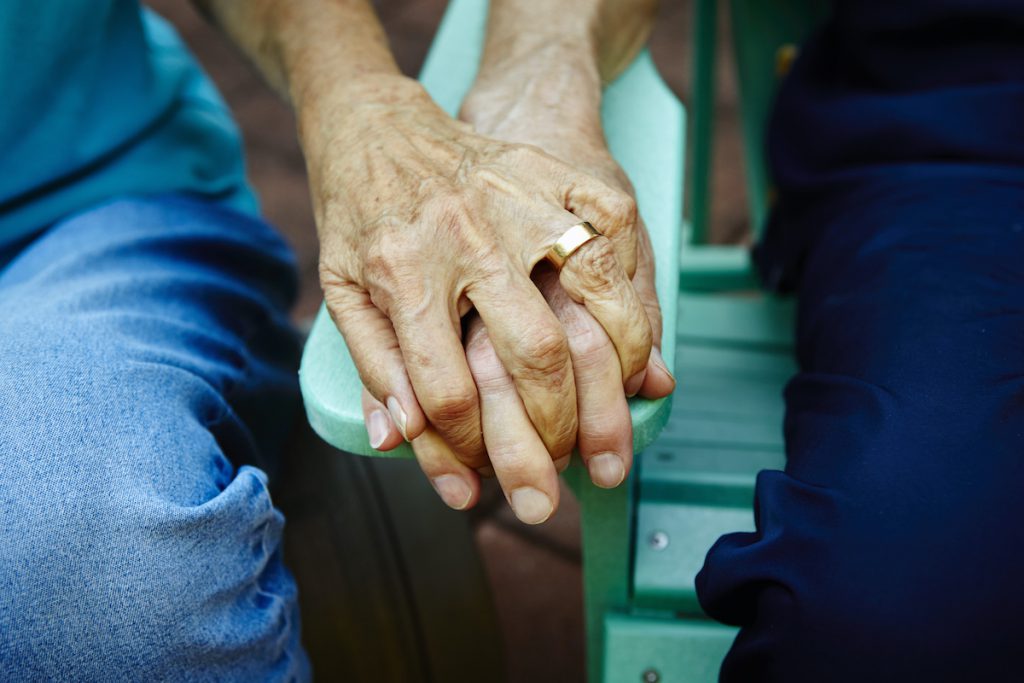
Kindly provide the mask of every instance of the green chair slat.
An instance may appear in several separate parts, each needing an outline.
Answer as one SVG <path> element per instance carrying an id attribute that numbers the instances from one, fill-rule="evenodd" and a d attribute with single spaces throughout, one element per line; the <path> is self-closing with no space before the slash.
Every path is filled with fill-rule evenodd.
<path id="1" fill-rule="evenodd" d="M 713 683 L 718 680 L 718 670 L 722 659 L 735 637 L 736 629 L 701 619 L 684 620 L 619 614 L 610 614 L 605 621 L 605 639 L 604 676 L 590 679 L 610 683 L 637 682 L 655 680 L 664 683 Z"/>
<path id="2" fill-rule="evenodd" d="M 682 297 L 676 369 L 680 381 L 668 426 L 640 458 L 633 575 L 633 607 L 671 610 L 700 616 L 693 582 L 711 545 L 721 534 L 754 528 L 751 507 L 757 471 L 767 468 L 781 468 L 784 462 L 782 389 L 794 369 L 788 325 L 793 315 L 789 305 L 769 298 L 687 294 Z M 687 323 L 688 312 L 696 320 Z"/>
<path id="3" fill-rule="evenodd" d="M 605 92 L 602 113 L 610 149 L 630 177 L 636 189 L 639 206 L 651 236 L 656 255 L 657 285 L 664 316 L 663 352 L 668 359 L 674 356 L 680 244 L 685 119 L 683 108 L 659 76 L 646 50 Z M 364 429 L 360 401 L 361 383 L 344 342 L 322 307 L 313 326 L 303 354 L 299 378 L 308 418 L 315 432 L 338 449 L 367 456 L 411 457 L 411 448 L 405 444 L 386 454 L 371 449 Z M 484 38 L 487 4 L 478 0 L 454 0 L 450 4 L 422 72 L 421 81 L 441 106 L 454 115 L 475 76 Z M 634 445 L 639 450 L 651 442 L 667 421 L 671 400 L 630 400 L 634 429 Z"/>
<path id="4" fill-rule="evenodd" d="M 679 286 L 682 291 L 695 292 L 708 292 L 754 290 L 759 286 L 751 260 L 751 254 L 747 248 L 738 246 L 708 245 L 693 245 L 687 235 L 693 231 L 689 228 L 684 231 L 684 242 L 680 260 Z"/>
<path id="5" fill-rule="evenodd" d="M 732 377 L 749 382 L 766 382 L 778 384 L 785 381 L 792 373 L 794 366 L 792 354 L 788 351 L 738 349 L 734 348 L 679 344 L 676 359 L 676 367 L 681 380 L 695 380 L 706 376 L 715 377 Z"/>
<path id="6" fill-rule="evenodd" d="M 792 347 L 793 306 L 791 301 L 756 295 L 747 296 L 729 295 L 715 295 L 684 293 L 679 296 L 679 343 L 758 348 L 772 348 L 778 350 L 786 350 Z"/>
<path id="7" fill-rule="evenodd" d="M 772 448 L 781 443 L 780 425 L 751 420 L 745 423 L 739 420 L 721 419 L 717 420 L 704 417 L 692 417 L 684 415 L 673 422 L 680 435 L 675 439 L 678 444 L 707 445 L 723 444 L 733 448 L 761 449 Z"/>
<path id="8" fill-rule="evenodd" d="M 730 420 L 765 419 L 776 422 L 782 415 L 782 407 L 779 400 L 779 388 L 775 383 L 737 380 L 726 383 L 717 377 L 695 374 L 686 376 L 686 389 L 678 394 L 675 399 L 674 412 L 695 418 L 725 421 Z"/>
<path id="9" fill-rule="evenodd" d="M 724 444 L 672 444 L 666 447 L 660 439 L 645 452 L 642 480 L 643 498 L 668 502 L 674 500 L 703 502 L 723 505 L 748 504 L 752 497 L 756 473 L 764 469 L 777 469 L 784 466 L 784 450 L 781 446 L 777 448 L 737 448 Z"/>
<path id="10" fill-rule="evenodd" d="M 667 610 L 699 616 L 703 613 L 697 600 L 694 580 L 703 564 L 707 551 L 720 536 L 729 532 L 754 530 L 750 498 L 741 507 L 679 503 L 641 502 L 637 515 L 637 541 L 634 580 L 634 607 Z"/>

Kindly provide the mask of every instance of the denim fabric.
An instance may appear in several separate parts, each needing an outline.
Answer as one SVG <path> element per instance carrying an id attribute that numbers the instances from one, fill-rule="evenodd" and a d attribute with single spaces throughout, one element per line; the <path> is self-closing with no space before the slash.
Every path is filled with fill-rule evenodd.
<path id="1" fill-rule="evenodd" d="M 281 562 L 282 517 L 268 495 L 267 474 L 296 413 L 298 344 L 286 315 L 295 291 L 294 265 L 289 250 L 266 223 L 186 195 L 114 200 L 61 222 L 24 247 L 0 273 L 0 680 L 120 680 L 239 681 L 308 679 L 310 669 L 300 644 L 295 583 Z"/>

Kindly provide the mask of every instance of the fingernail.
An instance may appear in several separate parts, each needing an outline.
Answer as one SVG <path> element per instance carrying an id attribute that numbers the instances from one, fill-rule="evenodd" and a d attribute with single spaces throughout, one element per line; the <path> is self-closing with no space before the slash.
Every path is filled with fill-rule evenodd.
<path id="1" fill-rule="evenodd" d="M 604 453 L 590 458 L 587 464 L 589 473 L 594 484 L 603 488 L 615 488 L 625 479 L 625 468 L 622 460 L 616 453 Z"/>
<path id="2" fill-rule="evenodd" d="M 462 510 L 466 508 L 472 496 L 472 490 L 464 480 L 456 475 L 443 475 L 431 480 L 435 489 L 444 502 L 450 507 L 456 510 Z"/>
<path id="3" fill-rule="evenodd" d="M 367 421 L 366 426 L 371 448 L 378 449 L 388 436 L 390 421 L 385 413 L 380 410 L 373 410 L 370 414 Z"/>
<path id="4" fill-rule="evenodd" d="M 569 465 L 571 461 L 571 454 L 553 461 L 553 463 L 557 472 L 562 473 Z"/>
<path id="5" fill-rule="evenodd" d="M 650 357 L 654 364 L 666 373 L 671 378 L 675 381 L 674 375 L 667 365 L 660 351 L 657 347 L 652 347 L 652 349 Z"/>
<path id="6" fill-rule="evenodd" d="M 527 524 L 540 524 L 549 518 L 553 511 L 553 506 L 549 497 L 535 488 L 526 486 L 514 490 L 510 495 L 510 504 L 518 519 Z"/>
<path id="7" fill-rule="evenodd" d="M 392 419 L 402 434 L 403 438 L 408 440 L 406 427 L 407 425 L 407 416 L 400 404 L 394 397 L 388 397 L 386 400 L 387 407 Z"/>
<path id="8" fill-rule="evenodd" d="M 634 397 L 639 391 L 645 378 L 646 370 L 642 370 L 627 380 L 624 386 L 626 397 Z"/>

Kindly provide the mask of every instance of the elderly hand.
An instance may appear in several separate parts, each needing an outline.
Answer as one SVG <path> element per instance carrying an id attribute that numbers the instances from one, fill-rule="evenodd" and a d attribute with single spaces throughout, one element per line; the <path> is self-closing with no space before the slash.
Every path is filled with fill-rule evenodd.
<path id="1" fill-rule="evenodd" d="M 613 342 L 590 312 L 567 293 L 554 270 L 543 264 L 534 271 L 534 280 L 568 335 L 577 399 L 579 451 L 595 484 L 608 488 L 618 485 L 628 473 L 632 462 L 632 430 L 626 395 L 638 394 L 654 399 L 672 392 L 675 381 L 660 354 L 661 316 L 654 285 L 654 258 L 645 228 L 638 223 L 637 267 L 632 282 L 643 304 L 653 333 L 654 347 L 640 383 L 623 391 L 620 364 Z M 466 352 L 482 404 L 482 431 L 490 463 L 517 515 L 525 522 L 543 522 L 558 505 L 557 473 L 569 464 L 568 455 L 552 461 L 515 391 L 513 381 L 497 354 L 486 321 L 475 315 L 467 325 Z M 605 147 L 599 126 L 563 129 L 558 122 L 534 111 L 520 116 L 505 114 L 513 108 L 475 109 L 471 99 L 463 113 L 490 134 L 535 143 L 611 187 L 632 194 L 630 184 Z M 428 431 L 416 444 L 420 464 L 447 504 L 458 509 L 472 506 L 478 494 L 478 476 L 458 460 L 444 442 Z M 382 408 L 366 394 L 363 405 L 368 418 Z M 401 441 L 393 427 L 382 448 L 392 447 Z M 491 93 L 481 100 L 493 104 L 502 102 Z"/>
<path id="2" fill-rule="evenodd" d="M 546 452 L 556 460 L 569 455 L 577 439 L 576 388 L 566 332 L 529 276 L 557 238 L 570 226 L 587 219 L 606 236 L 589 241 L 568 259 L 558 278 L 567 293 L 591 313 L 613 344 L 620 369 L 619 394 L 624 384 L 634 390 L 642 382 L 651 347 L 651 331 L 642 301 L 630 281 L 637 262 L 636 206 L 632 196 L 533 147 L 485 138 L 441 112 L 414 80 L 376 78 L 364 84 L 366 93 L 350 88 L 345 101 L 333 108 L 322 102 L 319 113 L 301 122 L 321 244 L 321 279 L 328 309 L 346 340 L 364 385 L 420 454 L 431 439 L 446 445 L 465 468 L 487 464 L 481 428 L 480 396 L 463 348 L 460 318 L 473 307 L 487 326 L 489 340 Z M 387 432 L 379 430 L 380 416 L 369 415 L 368 423 L 375 446 L 386 447 Z"/>

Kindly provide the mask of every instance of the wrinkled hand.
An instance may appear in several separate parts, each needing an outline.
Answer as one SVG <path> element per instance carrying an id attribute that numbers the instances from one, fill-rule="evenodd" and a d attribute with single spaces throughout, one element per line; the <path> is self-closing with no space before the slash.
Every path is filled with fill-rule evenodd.
<path id="1" fill-rule="evenodd" d="M 384 406 L 405 438 L 411 440 L 424 469 L 433 471 L 431 450 L 446 449 L 464 473 L 487 464 L 478 385 L 467 362 L 461 335 L 461 317 L 473 307 L 487 328 L 487 336 L 549 461 L 569 455 L 577 437 L 577 389 L 566 331 L 529 276 L 555 239 L 581 219 L 595 224 L 605 234 L 581 247 L 562 269 L 559 280 L 568 296 L 587 310 L 610 340 L 620 372 L 616 389 L 641 383 L 651 349 L 651 330 L 644 305 L 630 281 L 637 267 L 637 215 L 632 196 L 533 147 L 485 138 L 440 111 L 414 81 L 403 82 L 384 103 L 346 105 L 343 114 L 321 116 L 303 131 L 321 246 L 320 272 L 327 308 L 345 338 L 363 382 L 376 406 Z M 366 418 L 377 448 L 393 447 L 394 434 L 378 429 L 384 416 L 377 407 Z M 468 494 L 457 507 L 469 506 L 476 489 L 470 480 Z M 434 476 L 435 484 L 451 505 L 454 498 Z"/>
<path id="2" fill-rule="evenodd" d="M 590 312 L 566 293 L 553 270 L 543 265 L 534 272 L 534 280 L 567 334 L 576 387 L 579 451 L 595 484 L 608 488 L 619 485 L 632 465 L 632 430 L 626 395 L 640 394 L 651 399 L 666 396 L 676 384 L 660 353 L 661 316 L 654 285 L 654 258 L 648 236 L 641 223 L 638 228 L 637 266 L 632 283 L 641 300 L 653 332 L 654 346 L 642 378 L 624 391 L 621 382 L 621 369 L 613 342 Z M 492 468 L 517 515 L 525 522 L 543 522 L 558 505 L 557 474 L 570 463 L 567 455 L 553 462 L 515 391 L 512 379 L 501 363 L 484 320 L 474 316 L 467 326 L 466 355 L 481 398 L 483 435 Z M 561 135 L 555 126 L 531 126 L 531 139 L 548 148 L 557 148 L 566 161 L 577 160 L 577 168 L 627 193 L 632 187 L 599 138 Z M 458 509 L 471 506 L 478 496 L 478 479 L 474 471 L 458 462 L 439 440 L 428 435 L 419 462 L 447 504 Z M 369 396 L 364 396 L 364 408 L 370 416 L 377 407 Z M 400 438 L 393 429 L 386 446 L 398 445 Z M 547 140 L 540 136 L 547 129 Z"/>

